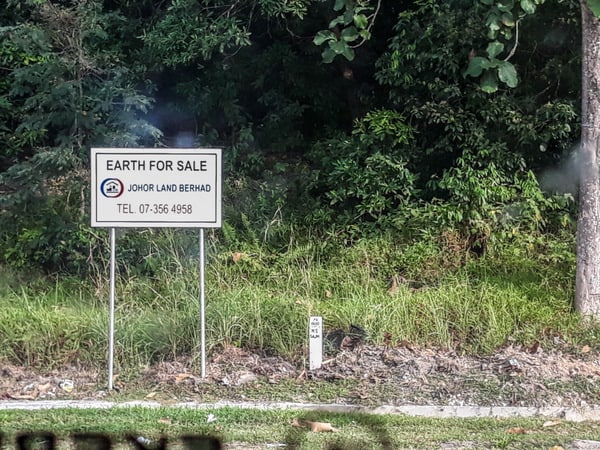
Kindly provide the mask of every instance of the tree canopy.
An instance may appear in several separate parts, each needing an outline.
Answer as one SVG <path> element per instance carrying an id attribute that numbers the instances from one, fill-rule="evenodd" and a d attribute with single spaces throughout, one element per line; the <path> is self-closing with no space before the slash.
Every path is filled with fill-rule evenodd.
<path id="1" fill-rule="evenodd" d="M 581 60 L 579 3 L 572 1 L 543 2 L 530 0 L 490 10 L 491 2 L 483 1 L 265 0 L 130 0 L 121 2 L 90 0 L 10 0 L 0 14 L 0 258 L 4 263 L 77 273 L 88 271 L 90 254 L 101 249 L 105 242 L 89 225 L 89 147 L 94 146 L 221 146 L 224 150 L 226 183 L 223 238 L 281 213 L 297 226 L 325 230 L 334 228 L 352 240 L 366 233 L 388 231 L 403 234 L 451 228 L 461 233 L 469 251 L 482 253 L 495 234 L 554 230 L 572 224 L 574 194 L 556 183 L 540 185 L 545 171 L 569 157 L 580 132 Z M 141 259 L 133 241 L 130 257 L 134 264 Z"/>

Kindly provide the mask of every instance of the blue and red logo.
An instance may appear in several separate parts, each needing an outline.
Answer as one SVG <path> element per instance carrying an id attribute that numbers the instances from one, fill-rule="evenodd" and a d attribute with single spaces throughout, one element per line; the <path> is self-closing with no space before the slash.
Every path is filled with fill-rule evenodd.
<path id="1" fill-rule="evenodd" d="M 116 198 L 122 195 L 124 191 L 124 185 L 122 181 L 116 178 L 108 178 L 103 180 L 100 186 L 100 190 L 103 195 L 108 198 Z"/>

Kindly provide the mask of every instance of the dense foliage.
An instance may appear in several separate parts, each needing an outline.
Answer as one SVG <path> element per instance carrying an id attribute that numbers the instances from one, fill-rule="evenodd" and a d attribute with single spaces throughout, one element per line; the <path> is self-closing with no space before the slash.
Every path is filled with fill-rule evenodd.
<path id="1" fill-rule="evenodd" d="M 234 249 L 261 240 L 275 249 L 289 238 L 273 224 L 282 223 L 320 235 L 332 233 L 350 242 L 371 233 L 393 233 L 406 240 L 453 231 L 465 252 L 483 253 L 493 239 L 554 232 L 570 224 L 574 198 L 557 183 L 540 184 L 548 170 L 555 169 L 572 153 L 578 134 L 580 63 L 578 2 L 563 0 L 537 5 L 538 13 L 517 19 L 520 33 L 504 33 L 501 41 L 520 77 L 518 84 L 512 82 L 513 73 L 498 61 L 499 83 L 492 94 L 473 77 L 483 60 L 500 59 L 500 48 L 489 48 L 489 10 L 478 1 L 258 0 L 99 1 L 95 0 L 10 0 L 0 15 L 0 260 L 5 264 L 84 274 L 95 268 L 94 260 L 106 244 L 104 233 L 89 226 L 89 147 L 94 146 L 222 146 L 225 154 L 225 226 L 217 233 L 221 243 Z M 125 234 L 123 255 L 129 265 L 148 271 L 149 244 L 134 233 Z M 498 19 L 508 26 L 517 18 L 499 14 Z"/>

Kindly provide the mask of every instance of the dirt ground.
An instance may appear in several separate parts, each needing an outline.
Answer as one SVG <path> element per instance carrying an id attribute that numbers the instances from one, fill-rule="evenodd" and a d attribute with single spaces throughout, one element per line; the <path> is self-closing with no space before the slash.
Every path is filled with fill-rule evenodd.
<path id="1" fill-rule="evenodd" d="M 600 354 L 586 347 L 574 351 L 559 344 L 547 349 L 537 345 L 530 348 L 507 347 L 489 356 L 462 356 L 450 351 L 416 348 L 405 344 L 394 348 L 359 344 L 347 346 L 324 358 L 322 369 L 312 371 L 279 357 L 267 356 L 230 347 L 209 356 L 205 379 L 200 376 L 197 362 L 186 360 L 164 362 L 140 369 L 116 370 L 115 392 L 107 392 L 106 372 L 75 367 L 45 372 L 12 365 L 0 365 L 0 400 L 69 399 L 153 399 L 159 401 L 183 401 L 238 400 L 348 403 L 368 406 L 385 405 L 411 405 L 550 406 L 575 407 L 600 404 Z"/>

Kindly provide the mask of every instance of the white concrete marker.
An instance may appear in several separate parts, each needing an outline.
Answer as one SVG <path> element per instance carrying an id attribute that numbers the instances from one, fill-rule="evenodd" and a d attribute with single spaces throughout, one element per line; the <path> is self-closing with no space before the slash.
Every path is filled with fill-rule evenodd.
<path id="1" fill-rule="evenodd" d="M 321 316 L 311 316 L 309 322 L 309 369 L 312 370 L 318 369 L 322 366 L 323 356 L 323 321 Z"/>

